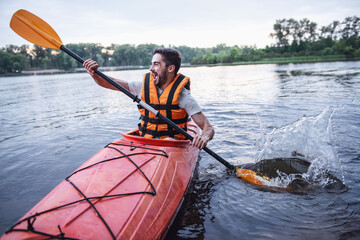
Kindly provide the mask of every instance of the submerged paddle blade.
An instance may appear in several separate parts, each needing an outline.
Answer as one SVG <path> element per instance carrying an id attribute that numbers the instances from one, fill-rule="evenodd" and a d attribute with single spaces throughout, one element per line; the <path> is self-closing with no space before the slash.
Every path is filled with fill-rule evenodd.
<path id="1" fill-rule="evenodd" d="M 265 159 L 260 161 L 256 163 L 252 163 L 244 164 L 236 169 L 236 175 L 240 178 L 246 181 L 253 183 L 257 185 L 264 185 L 268 182 L 273 178 L 279 177 L 279 171 L 287 175 L 294 174 L 302 174 L 307 172 L 311 162 L 302 159 L 296 158 L 275 158 L 273 159 Z"/>
<path id="2" fill-rule="evenodd" d="M 59 49 L 63 44 L 60 38 L 53 28 L 43 20 L 35 15 L 25 10 L 21 9 L 14 13 L 10 22 L 10 27 L 19 35 L 23 38 L 32 43 L 36 45 L 41 46 L 46 48 Z"/>
<path id="3" fill-rule="evenodd" d="M 260 186 L 265 184 L 265 180 L 270 180 L 266 178 L 265 179 L 262 177 L 257 175 L 256 172 L 252 171 L 252 170 L 240 168 L 237 168 L 236 171 L 236 175 L 240 178 L 248 182 L 253 183 Z"/>
<path id="4" fill-rule="evenodd" d="M 301 174 L 307 172 L 311 162 L 298 158 L 275 158 L 271 159 L 264 159 L 255 163 L 245 164 L 240 167 L 251 170 L 255 172 L 261 176 L 265 176 L 269 178 L 275 178 L 279 176 L 278 171 L 287 174 L 285 175 L 294 174 Z"/>

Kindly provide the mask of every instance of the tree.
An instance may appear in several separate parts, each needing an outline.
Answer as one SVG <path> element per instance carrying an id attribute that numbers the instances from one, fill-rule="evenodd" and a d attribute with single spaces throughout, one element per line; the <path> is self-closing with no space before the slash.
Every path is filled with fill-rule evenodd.
<path id="1" fill-rule="evenodd" d="M 68 70 L 76 67 L 77 65 L 77 64 L 76 60 L 67 54 L 63 52 L 62 52 L 57 55 L 59 68 L 64 70 Z"/>
<path id="2" fill-rule="evenodd" d="M 37 45 L 34 45 L 30 52 L 30 54 L 32 57 L 31 67 L 33 68 L 40 69 L 49 67 L 47 66 L 44 67 L 43 63 L 47 60 L 44 60 L 49 54 L 51 50 L 47 48 L 41 47 Z"/>
<path id="3" fill-rule="evenodd" d="M 338 21 L 333 21 L 332 23 L 327 26 L 324 26 L 320 28 L 320 36 L 319 34 L 320 39 L 331 38 L 332 40 L 336 40 L 338 36 L 337 36 L 339 25 L 340 27 L 340 22 Z"/>
<path id="4" fill-rule="evenodd" d="M 276 20 L 276 22 L 273 26 L 273 30 L 276 32 L 270 34 L 270 37 L 275 38 L 276 38 L 278 47 L 284 47 L 289 46 L 289 40 L 288 38 L 290 34 L 290 30 L 286 19 L 282 19 L 280 20 Z"/>
<path id="5" fill-rule="evenodd" d="M 20 53 L 16 54 L 13 53 L 13 52 L 2 49 L 0 52 L 0 73 L 15 73 L 20 72 L 27 67 L 28 62 L 26 56 Z"/>

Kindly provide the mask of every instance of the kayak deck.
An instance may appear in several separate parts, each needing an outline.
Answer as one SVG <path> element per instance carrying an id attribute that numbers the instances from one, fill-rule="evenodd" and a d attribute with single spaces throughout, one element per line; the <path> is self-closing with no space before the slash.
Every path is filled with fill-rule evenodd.
<path id="1" fill-rule="evenodd" d="M 52 239 L 153 239 L 164 237 L 168 228 L 180 207 L 194 170 L 199 150 L 191 146 L 189 140 L 171 140 L 149 139 L 137 136 L 135 132 L 124 133 L 122 139 L 109 144 L 86 162 L 62 182 L 35 206 L 0 239 L 42 239 L 46 237 Z M 198 132 L 199 128 L 190 122 L 188 132 L 193 135 Z"/>

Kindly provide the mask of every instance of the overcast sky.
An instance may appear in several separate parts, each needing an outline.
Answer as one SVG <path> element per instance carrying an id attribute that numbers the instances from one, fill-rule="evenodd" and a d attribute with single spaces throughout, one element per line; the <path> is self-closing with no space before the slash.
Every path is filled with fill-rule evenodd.
<path id="1" fill-rule="evenodd" d="M 240 45 L 254 45 L 261 48 L 276 42 L 268 36 L 272 31 L 273 25 L 277 19 L 292 18 L 299 20 L 303 18 L 307 18 L 318 24 L 318 28 L 329 24 L 335 20 L 343 21 L 346 16 L 360 16 L 360 0 L 258 0 L 254 1 L 248 0 L 180 0 L 176 1 L 164 0 L 153 1 L 149 0 L 87 0 L 0 0 L 0 48 L 10 44 L 18 45 L 27 44 L 32 45 L 20 37 L 10 29 L 9 24 L 12 14 L 20 9 L 28 10 L 43 19 L 52 26 L 61 38 L 64 44 L 84 42 L 100 43 L 108 47 L 111 43 L 122 44 L 128 43 L 133 44 L 151 43 L 176 46 L 183 45 L 194 47 L 212 47 L 224 42 L 227 46 Z"/>

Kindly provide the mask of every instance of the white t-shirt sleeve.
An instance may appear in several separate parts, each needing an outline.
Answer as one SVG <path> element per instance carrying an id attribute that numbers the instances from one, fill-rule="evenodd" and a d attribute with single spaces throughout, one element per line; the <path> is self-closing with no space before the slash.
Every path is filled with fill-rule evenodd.
<path id="1" fill-rule="evenodd" d="M 129 81 L 128 84 L 130 92 L 135 95 L 139 97 L 140 98 L 142 87 L 143 81 Z"/>
<path id="2" fill-rule="evenodd" d="M 178 103 L 180 108 L 185 109 L 185 110 L 189 116 L 191 116 L 202 111 L 201 107 L 200 107 L 196 101 L 191 95 L 190 91 L 185 88 L 183 88 L 179 96 Z"/>

